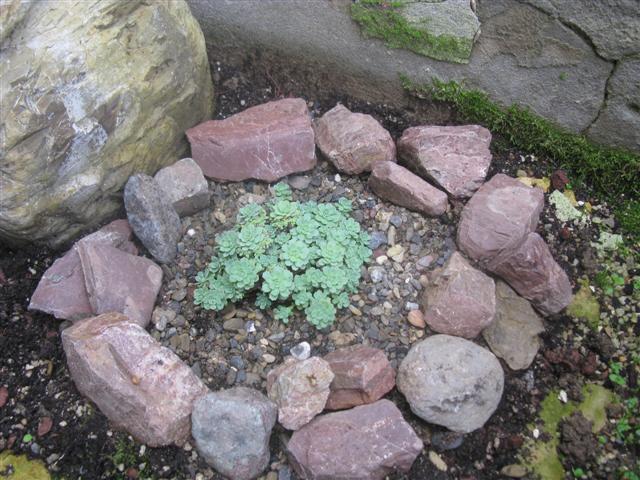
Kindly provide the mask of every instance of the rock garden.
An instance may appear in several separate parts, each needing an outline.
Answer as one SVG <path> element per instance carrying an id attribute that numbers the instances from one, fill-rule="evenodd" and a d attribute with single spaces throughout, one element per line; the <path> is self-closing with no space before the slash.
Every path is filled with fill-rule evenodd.
<path id="1" fill-rule="evenodd" d="M 103 198 L 105 210 L 117 195 L 122 205 L 95 228 L 82 230 L 77 224 L 49 222 L 56 239 L 45 246 L 2 246 L 0 259 L 0 479 L 81 479 L 381 480 L 531 478 L 551 479 L 594 478 L 639 479 L 640 263 L 638 237 L 621 228 L 613 203 L 554 160 L 513 146 L 499 133 L 456 116 L 442 123 L 425 114 L 420 97 L 404 109 L 338 95 L 308 95 L 303 87 L 255 70 L 240 70 L 210 59 L 217 112 L 180 127 L 189 144 L 189 156 L 176 155 L 161 168 L 129 170 L 121 191 L 83 190 L 68 208 L 78 208 L 83 197 Z M 115 172 L 100 174 L 107 185 Z"/>

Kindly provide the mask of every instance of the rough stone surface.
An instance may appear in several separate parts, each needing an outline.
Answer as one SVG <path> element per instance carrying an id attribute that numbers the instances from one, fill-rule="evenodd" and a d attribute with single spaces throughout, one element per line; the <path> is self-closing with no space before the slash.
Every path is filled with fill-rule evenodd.
<path id="1" fill-rule="evenodd" d="M 440 216 L 448 210 L 448 196 L 405 168 L 392 162 L 381 162 L 376 165 L 371 174 L 368 181 L 369 186 L 378 196 L 395 204 L 432 216 Z"/>
<path id="2" fill-rule="evenodd" d="M 498 275 L 502 278 L 523 297 L 531 301 L 534 306 L 545 315 L 550 315 L 558 313 L 571 303 L 572 295 L 571 283 L 566 273 L 554 259 L 548 247 L 542 238 L 536 233 L 531 233 L 519 247 L 492 268 L 492 272 Z"/>
<path id="3" fill-rule="evenodd" d="M 191 145 L 192 156 L 206 176 L 218 180 L 239 181 L 253 179 L 271 182 L 290 174 L 311 170 L 316 164 L 314 134 L 306 102 L 302 99 L 289 98 L 270 102 L 247 109 L 224 120 L 210 120 L 190 129 L 186 133 Z"/>
<path id="4" fill-rule="evenodd" d="M 366 171 L 370 171 L 376 163 L 385 161 L 396 162 L 396 146 L 388 131 L 383 128 L 371 115 L 352 112 L 340 104 L 327 112 L 315 122 L 314 128 L 316 144 L 325 157 L 335 166 L 338 171 L 349 174 L 359 174 Z"/>
<path id="5" fill-rule="evenodd" d="M 483 127 L 476 125 L 467 125 L 463 126 L 424 126 L 412 127 L 405 130 L 398 142 L 398 154 L 401 163 L 418 175 L 432 180 L 455 198 L 463 198 L 470 197 L 482 185 L 490 167 L 492 157 L 489 147 L 491 140 L 491 133 Z"/>
<path id="6" fill-rule="evenodd" d="M 162 263 L 169 263 L 174 259 L 177 252 L 177 244 L 181 234 L 181 225 L 179 217 L 167 196 L 154 179 L 147 175 L 141 174 L 135 174 L 127 181 L 124 192 L 124 202 L 129 222 L 136 236 L 150 252 L 156 260 Z"/>
<path id="7" fill-rule="evenodd" d="M 84 237 L 79 241 L 66 253 L 55 261 L 47 270 L 42 277 L 30 300 L 29 309 L 42 311 L 51 314 L 57 318 L 74 321 L 91 316 L 95 313 L 88 298 L 78 249 L 81 244 L 102 244 L 111 246 L 132 254 L 137 254 L 137 249 L 131 241 L 132 232 L 127 220 L 115 220 L 98 231 Z"/>
<path id="8" fill-rule="evenodd" d="M 192 416 L 192 433 L 198 450 L 207 462 L 220 473 L 233 480 L 249 480 L 255 478 L 267 468 L 270 458 L 269 441 L 272 429 L 275 424 L 277 416 L 277 406 L 260 392 L 246 387 L 236 387 L 232 389 L 209 393 L 195 401 Z"/>
<path id="9" fill-rule="evenodd" d="M 471 339 L 475 337 L 494 320 L 495 310 L 495 285 L 493 279 L 471 266 L 461 254 L 454 252 L 443 267 L 431 273 L 429 285 L 424 289 L 421 305 L 425 321 L 430 328 L 437 332 Z"/>
<path id="10" fill-rule="evenodd" d="M 414 345 L 400 365 L 397 378 L 397 387 L 406 398 L 413 412 L 426 421 L 440 425 L 457 432 L 467 433 L 482 427 L 498 406 L 502 395 L 504 384 L 504 373 L 497 358 L 489 351 L 465 339 L 446 335 L 434 335 Z"/>
<path id="11" fill-rule="evenodd" d="M 3 152 L 0 163 L 0 238 L 13 244 L 36 242 L 62 247 L 84 230 L 94 229 L 108 218 L 113 218 L 122 207 L 121 191 L 129 176 L 136 172 L 154 173 L 185 153 L 184 130 L 211 116 L 213 93 L 203 34 L 184 1 L 158 2 L 99 0 L 68 2 L 28 2 L 12 0 L 8 9 L 2 6 L 2 42 L 0 50 L 0 112 Z M 9 22 L 5 30 L 5 13 Z"/>
<path id="12" fill-rule="evenodd" d="M 307 360 L 299 361 L 289 359 L 285 363 L 270 371 L 267 377 L 267 390 L 269 398 L 278 405 L 278 422 L 290 430 L 296 430 L 306 424 L 324 409 L 330 393 L 330 385 L 334 378 L 334 375 L 326 361 L 318 357 L 311 357 Z"/>
<path id="13" fill-rule="evenodd" d="M 458 227 L 457 240 L 459 248 L 469 257 L 484 267 L 489 266 L 518 247 L 529 233 L 535 230 L 544 204 L 544 194 L 540 189 L 527 186 L 515 179 L 498 173 L 482 186 L 467 203 L 463 209 Z"/>
<path id="14" fill-rule="evenodd" d="M 349 410 L 322 415 L 293 434 L 288 444 L 288 456 L 297 474 L 303 480 L 334 480 L 339 479 L 362 480 L 382 480 L 388 475 L 398 472 L 408 472 L 424 444 L 403 417 L 397 407 L 390 401 L 384 399 L 371 404 L 356 407 Z"/>
<path id="15" fill-rule="evenodd" d="M 127 431 L 140 442 L 153 447 L 175 444 L 180 446 L 189 438 L 191 426 L 190 417 L 194 400 L 208 391 L 189 367 L 167 348 L 160 346 L 143 328 L 117 313 L 109 313 L 77 322 L 62 332 L 62 340 L 70 373 L 78 390 L 94 402 L 116 427 Z"/>
<path id="16" fill-rule="evenodd" d="M 194 160 L 190 158 L 185 158 L 172 165 L 159 170 L 154 177 L 155 181 L 168 196 L 176 211 L 181 216 L 190 215 L 208 206 L 210 199 L 210 193 L 208 190 L 208 184 L 200 168 Z"/>
<path id="17" fill-rule="evenodd" d="M 123 314 L 131 320 L 144 328 L 149 324 L 156 299 L 162 283 L 162 269 L 149 259 L 132 255 L 108 245 L 93 243 L 80 242 L 77 250 L 80 258 L 87 295 L 93 311 L 97 315 L 110 312 L 118 312 Z"/>
<path id="18" fill-rule="evenodd" d="M 541 319 L 531 306 L 529 302 L 521 297 L 504 282 L 498 281 L 496 285 L 496 313 L 494 322 L 482 331 L 482 335 L 493 353 L 506 361 L 510 368 L 514 370 L 527 369 L 532 362 L 540 346 L 538 335 L 544 331 L 544 325 Z"/>
<path id="19" fill-rule="evenodd" d="M 331 391 L 325 407 L 330 410 L 344 409 L 377 401 L 395 386 L 395 372 L 391 366 L 383 350 L 362 345 L 356 345 L 337 350 L 328 354 L 324 357 L 335 376 L 330 387 Z"/>

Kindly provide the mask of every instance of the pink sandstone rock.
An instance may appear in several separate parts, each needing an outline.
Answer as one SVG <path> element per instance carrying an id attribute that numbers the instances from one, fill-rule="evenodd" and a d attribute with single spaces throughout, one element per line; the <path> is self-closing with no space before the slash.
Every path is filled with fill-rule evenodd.
<path id="1" fill-rule="evenodd" d="M 383 399 L 371 404 L 356 407 L 352 409 L 323 415 L 318 417 L 294 433 L 287 446 L 288 456 L 292 465 L 300 479 L 309 480 L 334 480 L 338 479 L 361 480 L 382 480 L 388 475 L 398 472 L 408 472 L 422 449 L 423 443 L 408 423 L 404 420 L 400 411 L 391 401 Z"/>
<path id="2" fill-rule="evenodd" d="M 494 320 L 495 312 L 495 284 L 492 278 L 473 268 L 461 254 L 454 252 L 444 267 L 436 270 L 432 273 L 429 284 L 424 291 L 421 305 L 426 323 L 434 330 L 439 333 L 473 339 Z"/>
<path id="3" fill-rule="evenodd" d="M 431 185 L 405 168 L 392 162 L 380 162 L 375 165 L 368 181 L 370 188 L 378 196 L 395 204 L 432 216 L 440 216 L 448 210 L 448 199 L 446 194 Z"/>
<path id="4" fill-rule="evenodd" d="M 316 164 L 314 135 L 308 110 L 304 99 L 289 99 L 270 102 L 247 109 L 224 120 L 210 120 L 188 130 L 186 134 L 191 145 L 192 156 L 201 168 L 205 176 L 218 180 L 240 181 L 248 179 L 262 180 L 272 182 L 287 175 L 312 169 Z"/>
<path id="5" fill-rule="evenodd" d="M 501 277 L 522 296 L 530 301 L 535 308 L 545 315 L 556 314 L 570 304 L 572 297 L 572 288 L 570 280 L 565 272 L 554 259 L 548 247 L 542 238 L 536 233 L 530 233 L 519 247 L 492 267 L 491 271 Z"/>
<path id="6" fill-rule="evenodd" d="M 296 430 L 306 424 L 323 410 L 330 393 L 330 385 L 334 377 L 328 363 L 319 357 L 311 357 L 302 361 L 288 359 L 285 363 L 270 371 L 267 377 L 267 390 L 268 396 L 278 407 L 278 422 L 290 430 Z"/>
<path id="7" fill-rule="evenodd" d="M 385 354 L 382 350 L 362 345 L 357 345 L 340 349 L 325 355 L 324 360 L 328 362 L 331 369 L 335 376 L 330 387 L 330 393 L 325 408 L 331 410 L 345 409 L 360 405 L 372 403 L 380 399 L 395 386 L 395 372 L 391 366 Z"/>
<path id="8" fill-rule="evenodd" d="M 189 367 L 167 348 L 161 346 L 140 326 L 118 313 L 109 313 L 77 322 L 62 332 L 62 340 L 70 373 L 78 390 L 94 402 L 116 427 L 127 431 L 139 441 L 153 447 L 175 444 L 180 446 L 189 439 L 191 426 L 190 417 L 194 401 L 208 390 Z"/>
<path id="9" fill-rule="evenodd" d="M 51 267 L 45 272 L 31 298 L 29 309 L 42 311 L 50 314 L 59 319 L 64 319 L 74 321 L 91 316 L 95 313 L 92 308 L 87 295 L 84 283 L 84 277 L 78 252 L 78 246 L 82 244 L 99 244 L 110 245 L 128 253 L 137 254 L 138 250 L 131 241 L 132 231 L 126 220 L 116 220 L 97 231 L 82 238 L 64 255 L 55 261 Z"/>
<path id="10" fill-rule="evenodd" d="M 462 212 L 457 234 L 457 242 L 460 249 L 470 258 L 485 268 L 499 262 L 501 257 L 509 254 L 523 242 L 526 236 L 536 228 L 544 203 L 544 194 L 540 189 L 527 186 L 515 179 L 502 174 L 497 174 L 482 186 L 467 203 Z"/>
<path id="11" fill-rule="evenodd" d="M 466 125 L 464 126 L 422 126 L 407 128 L 398 142 L 398 155 L 401 162 L 417 174 L 424 178 L 429 178 L 455 198 L 463 198 L 470 197 L 483 183 L 491 163 L 492 157 L 489 147 L 491 140 L 491 133 L 483 127 L 476 125 Z"/>
<path id="12" fill-rule="evenodd" d="M 390 134 L 370 115 L 352 112 L 342 105 L 338 104 L 315 122 L 314 128 L 316 144 L 324 156 L 331 161 L 338 171 L 352 175 L 371 170 L 376 163 L 384 161 L 396 162 L 396 146 Z"/>
<path id="13" fill-rule="evenodd" d="M 155 302 L 162 283 L 162 269 L 149 259 L 132 255 L 107 245 L 91 243 L 79 243 L 78 248 L 78 253 L 80 257 L 88 299 L 94 313 L 99 314 L 114 312 L 122 313 L 132 321 L 145 328 L 150 321 Z"/>

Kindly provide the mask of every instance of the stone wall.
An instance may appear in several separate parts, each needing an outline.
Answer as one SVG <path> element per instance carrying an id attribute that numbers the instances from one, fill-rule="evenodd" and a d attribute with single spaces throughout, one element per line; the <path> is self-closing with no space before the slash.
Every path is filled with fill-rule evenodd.
<path id="1" fill-rule="evenodd" d="M 467 64 L 440 61 L 404 50 L 390 48 L 381 40 L 364 38 L 349 12 L 351 0 L 187 0 L 204 32 L 211 60 L 236 61 L 246 60 L 248 54 L 258 52 L 271 69 L 294 64 L 315 68 L 325 87 L 368 100 L 401 103 L 403 99 L 398 73 L 403 73 L 418 82 L 428 82 L 434 77 L 444 80 L 464 81 L 467 87 L 481 89 L 503 104 L 519 103 L 575 132 L 583 132 L 596 141 L 640 151 L 640 5 L 637 0 L 583 0 L 579 2 L 560 0 L 479 0 L 472 2 L 481 27 Z M 444 0 L 457 3 L 463 0 Z"/>

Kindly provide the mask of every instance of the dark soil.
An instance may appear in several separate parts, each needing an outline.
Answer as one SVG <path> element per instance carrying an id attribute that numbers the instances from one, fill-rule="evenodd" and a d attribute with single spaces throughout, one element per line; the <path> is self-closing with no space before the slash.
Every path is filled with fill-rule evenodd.
<path id="1" fill-rule="evenodd" d="M 146 478 L 219 478 L 191 448 L 144 448 L 123 433 L 111 430 L 108 420 L 79 394 L 69 376 L 59 333 L 64 324 L 50 316 L 27 310 L 29 298 L 44 271 L 60 254 L 41 247 L 30 247 L 19 250 L 0 248 L 0 385 L 8 388 L 8 400 L 0 409 L 0 451 L 6 449 L 43 460 L 55 477 L 69 479 Z M 524 372 L 514 372 L 505 367 L 505 393 L 497 411 L 483 428 L 464 436 L 459 447 L 459 437 L 448 435 L 444 429 L 428 425 L 412 415 L 402 395 L 394 391 L 390 396 L 425 442 L 425 450 L 408 474 L 389 477 L 395 480 L 448 479 L 452 478 L 483 479 L 504 478 L 499 472 L 504 466 L 519 463 L 517 455 L 536 417 L 541 401 L 549 391 L 563 388 L 571 399 L 580 397 L 580 386 L 588 380 L 606 379 L 606 363 L 616 350 L 604 333 L 592 333 L 583 341 L 574 339 L 572 320 L 562 315 L 546 321 L 547 331 L 542 335 L 543 345 L 532 366 Z M 408 126 L 429 123 L 456 123 L 455 116 L 444 107 L 440 118 L 426 117 L 418 100 L 401 110 L 385 105 L 376 105 L 337 95 L 306 97 L 304 85 L 293 76 L 289 78 L 249 66 L 239 70 L 215 62 L 211 64 L 216 90 L 216 118 L 223 118 L 251 106 L 283 96 L 300 96 L 306 99 L 314 116 L 319 116 L 340 102 L 352 110 L 374 115 L 397 139 Z M 562 224 L 546 209 L 538 232 L 547 240 L 553 253 L 575 284 L 580 276 L 597 267 L 588 262 L 590 243 L 598 233 L 589 229 L 571 230 L 561 237 Z M 515 176 L 519 169 L 536 178 L 550 173 L 555 167 L 544 159 L 533 158 L 526 153 L 503 148 L 499 139 L 494 139 L 491 175 L 502 172 Z M 593 440 L 580 421 L 574 419 L 562 425 L 562 449 L 567 467 L 592 460 L 585 448 L 594 448 Z M 282 447 L 287 433 L 277 426 L 272 437 L 272 469 L 279 472 L 278 479 L 297 478 L 286 466 Z M 611 478 L 621 460 L 593 466 L 593 478 Z M 425 453 L 436 451 L 448 466 L 447 472 L 439 471 Z M 221 371 L 208 386 L 214 389 L 225 387 L 226 372 Z M 46 416 L 52 420 L 52 429 L 37 437 L 38 425 Z M 312 176 L 336 174 L 316 169 Z M 582 198 L 589 198 L 589 192 L 575 192 Z M 195 323 L 196 328 L 206 330 L 207 325 Z M 461 206 L 454 207 L 454 219 Z M 206 323 L 206 316 L 197 321 Z"/>

